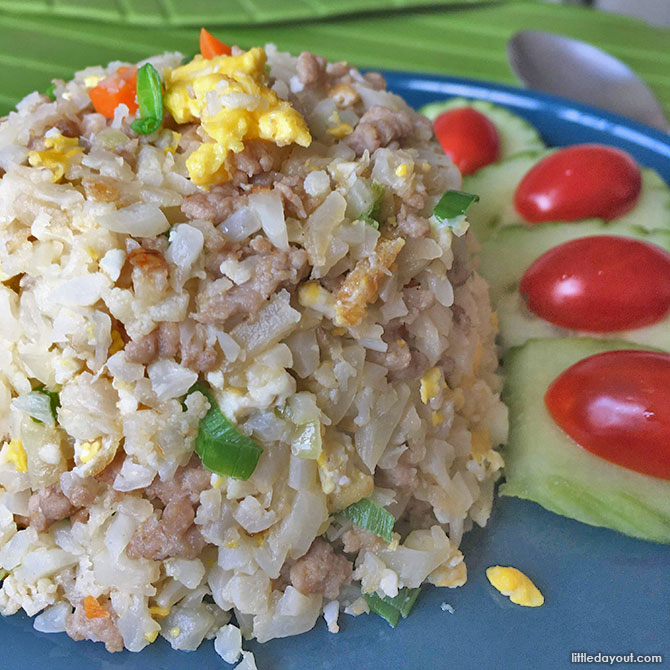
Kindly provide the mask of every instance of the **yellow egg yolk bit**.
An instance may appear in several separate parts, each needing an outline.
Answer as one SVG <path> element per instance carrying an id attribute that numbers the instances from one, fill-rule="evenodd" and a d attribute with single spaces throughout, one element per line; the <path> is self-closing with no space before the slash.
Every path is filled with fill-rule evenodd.
<path id="1" fill-rule="evenodd" d="M 312 139 L 304 118 L 289 102 L 282 100 L 267 85 L 266 63 L 267 57 L 264 49 L 256 47 L 236 57 L 223 55 L 208 59 L 197 56 L 189 63 L 166 73 L 164 105 L 178 124 L 200 121 L 202 128 L 212 140 L 201 144 L 188 158 L 186 164 L 191 180 L 198 185 L 209 185 L 229 180 L 232 175 L 226 163 L 230 153 L 238 153 L 244 150 L 244 141 L 255 139 L 269 140 L 281 147 L 296 143 L 304 147 L 309 146 Z"/>
<path id="2" fill-rule="evenodd" d="M 51 181 L 55 183 L 60 182 L 75 157 L 82 152 L 77 138 L 64 137 L 62 134 L 57 134 L 44 139 L 45 150 L 41 151 L 36 150 L 28 152 L 28 160 L 31 166 L 36 167 L 47 167 L 52 173 Z"/>
<path id="3" fill-rule="evenodd" d="M 544 597 L 540 591 L 526 575 L 514 567 L 493 566 L 486 569 L 486 575 L 491 585 L 504 595 L 509 597 L 513 603 L 526 607 L 538 607 L 544 604 Z"/>

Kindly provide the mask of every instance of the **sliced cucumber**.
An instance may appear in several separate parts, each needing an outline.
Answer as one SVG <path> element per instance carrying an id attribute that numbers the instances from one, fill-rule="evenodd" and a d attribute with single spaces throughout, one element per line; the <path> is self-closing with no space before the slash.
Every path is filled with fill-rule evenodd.
<path id="1" fill-rule="evenodd" d="M 464 177 L 463 190 L 480 195 L 480 201 L 474 204 L 468 211 L 468 219 L 479 242 L 484 243 L 499 227 L 522 224 L 526 225 L 514 207 L 513 199 L 517 186 L 528 170 L 554 150 L 542 151 L 518 155 L 483 168 L 473 175 Z M 608 224 L 621 223 L 638 225 L 647 230 L 665 229 L 670 231 L 670 189 L 653 169 L 641 168 L 642 188 L 639 200 L 634 209 L 618 219 L 611 220 Z"/>
<path id="2" fill-rule="evenodd" d="M 480 195 L 480 200 L 468 210 L 468 219 L 479 243 L 485 242 L 499 227 L 516 223 L 521 223 L 520 218 L 514 207 L 513 198 L 517 187 L 522 178 L 534 164 L 549 154 L 552 150 L 543 150 L 524 153 L 482 168 L 476 174 L 464 177 L 462 190 Z"/>
<path id="3" fill-rule="evenodd" d="M 634 209 L 609 223 L 617 223 L 638 225 L 648 230 L 653 230 L 657 229 L 670 230 L 670 190 L 660 175 L 652 169 L 642 168 L 642 187 L 639 199 Z"/>
<path id="4" fill-rule="evenodd" d="M 502 353 L 510 348 L 524 344 L 528 340 L 534 338 L 572 338 L 582 336 L 588 336 L 597 339 L 607 339 L 615 337 L 628 343 L 634 343 L 648 346 L 670 352 L 670 315 L 656 323 L 642 328 L 612 333 L 596 334 L 565 329 L 548 322 L 533 314 L 527 307 L 517 290 L 505 293 L 496 306 L 498 317 L 499 330 L 498 339 Z"/>
<path id="5" fill-rule="evenodd" d="M 609 223 L 592 219 L 574 223 L 545 223 L 532 226 L 518 225 L 502 228 L 491 238 L 484 243 L 479 254 L 479 271 L 489 283 L 491 295 L 494 304 L 505 291 L 517 285 L 529 265 L 540 256 L 550 249 L 573 239 L 599 235 L 610 235 L 635 238 L 658 246 L 670 252 L 670 230 L 659 230 L 650 232 L 641 227 L 617 222 Z"/>
<path id="6" fill-rule="evenodd" d="M 670 231 L 661 230 L 649 232 L 638 226 L 620 223 L 607 223 L 597 220 L 590 220 L 578 223 L 558 223 L 540 224 L 530 227 L 519 225 L 501 228 L 493 237 L 483 244 L 479 257 L 479 271 L 489 284 L 492 303 L 498 314 L 499 326 L 499 342 L 503 351 L 511 347 L 520 345 L 530 338 L 547 337 L 571 337 L 587 335 L 593 337 L 616 338 L 670 351 L 670 317 L 650 326 L 628 331 L 598 335 L 590 333 L 573 331 L 556 326 L 533 314 L 526 306 L 518 291 L 518 285 L 527 268 L 539 257 L 550 249 L 570 240 L 597 235 L 613 235 L 633 238 L 657 245 L 670 253 Z"/>
<path id="7" fill-rule="evenodd" d="M 670 482 L 628 470 L 595 456 L 569 439 L 552 419 L 545 406 L 544 395 L 551 382 L 562 372 L 577 361 L 594 354 L 617 349 L 646 348 L 615 340 L 607 341 L 588 338 L 530 340 L 527 344 L 509 352 L 505 362 L 506 374 L 504 397 L 510 411 L 510 431 L 508 444 L 504 450 L 506 481 L 500 488 L 500 494 L 533 500 L 549 510 L 591 525 L 608 527 L 631 536 L 663 543 L 670 543 Z"/>
<path id="8" fill-rule="evenodd" d="M 454 98 L 447 101 L 431 103 L 422 107 L 419 111 L 432 121 L 440 114 L 451 109 L 465 107 L 470 107 L 484 115 L 496 126 L 500 139 L 500 158 L 505 159 L 519 153 L 543 149 L 546 146 L 535 128 L 522 118 L 504 108 L 487 101 L 465 99 L 467 98 Z"/>

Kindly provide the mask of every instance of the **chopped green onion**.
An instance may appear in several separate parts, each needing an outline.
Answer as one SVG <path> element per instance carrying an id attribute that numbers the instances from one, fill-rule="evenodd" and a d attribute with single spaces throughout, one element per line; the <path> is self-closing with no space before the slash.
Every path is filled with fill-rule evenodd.
<path id="1" fill-rule="evenodd" d="M 242 480 L 247 480 L 254 471 L 263 450 L 256 442 L 241 433 L 222 413 L 214 396 L 202 383 L 196 382 L 188 393 L 199 391 L 207 398 L 210 404 L 210 409 L 200 422 L 196 442 L 196 452 L 200 457 L 205 468 L 220 475 Z"/>
<path id="2" fill-rule="evenodd" d="M 60 404 L 59 393 L 55 391 L 48 391 L 44 385 L 40 385 L 28 394 L 29 396 L 38 397 L 46 396 L 48 399 L 48 409 L 54 422 L 57 422 L 57 409 L 61 406 Z M 36 422 L 41 424 L 46 422 L 32 415 L 31 418 Z"/>
<path id="3" fill-rule="evenodd" d="M 293 443 L 291 449 L 293 454 L 301 458 L 310 459 L 318 459 L 322 451 L 321 428 L 321 422 L 318 420 L 312 420 L 301 425 L 302 431 Z"/>
<path id="4" fill-rule="evenodd" d="M 385 187 L 378 182 L 373 181 L 371 185 L 373 200 L 371 204 L 367 210 L 361 214 L 359 218 L 367 224 L 378 230 L 380 223 L 379 219 L 381 211 L 381 207 L 385 194 Z"/>
<path id="5" fill-rule="evenodd" d="M 363 528 L 375 534 L 388 542 L 392 542 L 392 535 L 395 519 L 392 514 L 376 503 L 366 498 L 364 498 L 342 510 L 341 514 L 353 522 L 353 524 Z"/>
<path id="6" fill-rule="evenodd" d="M 46 89 L 45 93 L 53 102 L 56 98 L 55 91 L 56 85 L 55 83 L 51 83 L 47 89 Z"/>
<path id="7" fill-rule="evenodd" d="M 50 400 L 50 407 L 52 416 L 56 421 L 57 417 L 57 410 L 61 405 L 58 391 L 51 391 L 47 390 L 45 386 L 41 386 L 43 387 L 35 389 L 35 390 L 48 396 Z"/>
<path id="8" fill-rule="evenodd" d="M 395 607 L 384 599 L 380 598 L 376 593 L 370 593 L 368 594 L 363 594 L 363 597 L 366 601 L 371 611 L 386 620 L 391 626 L 395 628 L 399 621 L 400 617 L 400 611 Z"/>
<path id="9" fill-rule="evenodd" d="M 447 190 L 441 198 L 434 208 L 433 213 L 439 221 L 443 221 L 465 215 L 468 208 L 472 203 L 479 201 L 479 196 L 455 190 Z"/>
<path id="10" fill-rule="evenodd" d="M 7 576 L 9 573 L 10 572 L 6 569 L 1 569 L 0 572 L 0 581 L 4 580 Z"/>
<path id="11" fill-rule="evenodd" d="M 392 627 L 396 626 L 401 615 L 403 619 L 408 616 L 415 603 L 420 592 L 421 588 L 410 589 L 405 587 L 399 590 L 398 595 L 394 597 L 380 597 L 376 593 L 362 594 L 371 611 L 377 614 L 389 622 Z"/>
<path id="12" fill-rule="evenodd" d="M 163 118 L 163 108 L 162 85 L 159 73 L 153 65 L 147 63 L 138 70 L 136 89 L 138 106 L 141 118 L 131 123 L 131 129 L 140 134 L 149 134 L 155 132 L 161 125 Z"/>
<path id="13" fill-rule="evenodd" d="M 382 598 L 385 602 L 394 606 L 400 613 L 403 618 L 407 618 L 412 609 L 421 590 L 421 588 L 410 589 L 405 587 L 399 590 L 398 595 L 393 598 L 388 597 Z"/>

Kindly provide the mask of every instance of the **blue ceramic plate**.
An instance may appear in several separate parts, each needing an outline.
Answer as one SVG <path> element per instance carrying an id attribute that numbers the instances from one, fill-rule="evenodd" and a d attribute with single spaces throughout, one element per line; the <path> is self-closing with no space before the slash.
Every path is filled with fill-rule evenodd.
<path id="1" fill-rule="evenodd" d="M 571 668 L 571 653 L 663 655 L 666 664 L 670 663 L 670 547 L 642 542 L 605 529 L 590 527 L 548 512 L 530 502 L 505 498 L 497 500 L 487 529 L 474 529 L 462 542 L 469 573 L 467 585 L 457 589 L 425 589 L 410 617 L 393 630 L 377 616 L 341 617 L 341 633 L 330 635 L 321 619 L 314 630 L 299 637 L 251 645 L 261 670 L 555 670 Z M 402 73 L 387 73 L 389 87 L 415 106 L 454 96 L 484 99 L 507 107 L 535 125 L 547 143 L 556 146 L 587 142 L 602 142 L 628 150 L 642 164 L 656 169 L 666 181 L 670 180 L 670 140 L 659 132 L 605 112 L 552 97 L 488 83 Z M 175 652 L 161 639 L 140 653 L 106 654 L 101 644 L 72 641 L 63 634 L 47 635 L 34 631 L 27 617 L 19 615 L 0 621 L 0 670 L 17 670 L 28 665 L 54 670 L 182 670 L 190 664 L 202 670 L 227 667 L 215 653 L 211 641 L 192 653 Z M 483 571 L 492 564 L 514 565 L 532 577 L 546 596 L 545 606 L 535 609 L 517 607 L 489 587 Z M 454 614 L 441 610 L 442 602 L 452 605 Z M 644 662 L 635 667 L 652 667 Z"/>

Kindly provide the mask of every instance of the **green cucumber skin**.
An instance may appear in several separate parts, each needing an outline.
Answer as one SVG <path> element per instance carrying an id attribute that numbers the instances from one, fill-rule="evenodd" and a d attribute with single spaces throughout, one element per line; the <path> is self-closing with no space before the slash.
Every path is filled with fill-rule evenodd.
<path id="1" fill-rule="evenodd" d="M 538 317 L 528 310 L 518 291 L 518 285 L 527 268 L 546 251 L 570 240 L 597 235 L 611 235 L 627 237 L 654 244 L 670 252 L 670 231 L 647 231 L 641 227 L 618 223 L 608 224 L 597 219 L 576 223 L 539 224 L 529 227 L 522 225 L 503 227 L 483 245 L 479 257 L 479 271 L 489 284 L 491 300 L 499 318 L 499 333 L 498 340 L 503 352 L 511 347 L 520 345 L 530 338 L 588 336 L 608 339 L 614 337 L 623 340 L 670 351 L 670 316 L 655 324 L 634 330 L 598 335 L 561 328 Z"/>
<path id="2" fill-rule="evenodd" d="M 615 337 L 628 343 L 637 344 L 670 352 L 670 314 L 657 323 L 642 328 L 612 333 L 597 334 L 567 329 L 554 325 L 535 315 L 529 310 L 517 290 L 505 294 L 497 303 L 495 308 L 498 315 L 498 342 L 502 353 L 511 348 L 522 345 L 529 339 L 544 338 L 564 338 L 587 337 L 606 340 Z"/>
<path id="3" fill-rule="evenodd" d="M 604 460 L 581 448 L 563 433 L 550 416 L 544 404 L 544 394 L 550 383 L 564 370 L 579 360 L 597 353 L 619 349 L 651 349 L 619 340 L 601 340 L 589 338 L 567 339 L 536 339 L 511 350 L 505 358 L 506 377 L 503 396 L 510 412 L 510 431 L 508 444 L 504 449 L 506 483 L 499 488 L 502 495 L 529 499 L 554 512 L 594 526 L 603 526 L 640 539 L 670 544 L 670 482 L 631 471 Z"/>
<path id="4" fill-rule="evenodd" d="M 480 195 L 480 201 L 474 204 L 468 211 L 468 219 L 479 242 L 484 243 L 502 227 L 513 225 L 525 225 L 529 228 L 544 224 L 527 225 L 515 209 L 513 200 L 516 189 L 525 174 L 540 160 L 557 149 L 547 149 L 514 156 L 483 168 L 473 175 L 464 177 L 463 190 Z M 658 230 L 670 230 L 670 189 L 654 170 L 641 167 L 642 185 L 639 201 L 629 213 L 604 224 L 610 226 L 617 224 L 639 226 L 649 231 Z M 590 219 L 574 223 L 580 223 L 594 220 Z"/>
<path id="5" fill-rule="evenodd" d="M 462 107 L 470 107 L 483 114 L 496 126 L 500 140 L 500 159 L 504 160 L 518 153 L 543 149 L 545 145 L 536 129 L 524 119 L 502 107 L 486 101 L 461 98 L 454 98 L 447 101 L 431 103 L 424 106 L 418 111 L 433 121 L 440 114 L 450 109 Z"/>

